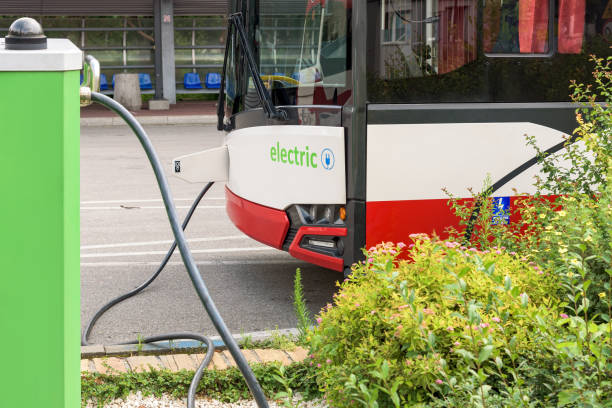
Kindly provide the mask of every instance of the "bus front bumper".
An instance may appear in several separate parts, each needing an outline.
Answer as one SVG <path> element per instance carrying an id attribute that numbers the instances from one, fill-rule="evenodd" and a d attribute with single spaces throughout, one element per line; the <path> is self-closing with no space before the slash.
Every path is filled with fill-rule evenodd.
<path id="1" fill-rule="evenodd" d="M 317 265 L 340 272 L 345 268 L 343 258 L 319 253 L 311 249 L 307 242 L 310 239 L 318 237 L 345 237 L 347 233 L 347 228 L 316 226 L 300 226 L 291 242 L 285 243 L 290 226 L 290 222 L 286 212 L 257 204 L 240 197 L 226 187 L 225 191 L 226 197 L 226 208 L 228 216 L 237 228 L 250 237 L 260 242 L 280 250 L 285 246 L 293 257 Z"/>

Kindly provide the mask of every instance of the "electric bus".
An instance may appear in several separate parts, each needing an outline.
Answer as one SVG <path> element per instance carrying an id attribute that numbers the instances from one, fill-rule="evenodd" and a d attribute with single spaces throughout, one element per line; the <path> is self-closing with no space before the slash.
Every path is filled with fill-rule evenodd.
<path id="1" fill-rule="evenodd" d="M 563 138 L 576 128 L 574 104 L 570 103 L 570 81 L 591 83 L 593 65 L 588 56 L 610 56 L 610 27 L 612 4 L 604 0 L 231 0 L 222 84 L 219 97 L 219 129 L 226 133 L 224 146 L 174 160 L 175 175 L 191 181 L 226 181 L 227 213 L 234 224 L 247 235 L 267 245 L 290 252 L 291 256 L 337 271 L 347 271 L 351 264 L 363 258 L 362 249 L 384 241 L 406 241 L 410 233 L 443 233 L 446 227 L 457 224 L 442 187 L 458 197 L 469 197 L 468 187 L 479 188 L 487 175 L 497 184 L 494 195 L 502 210 L 510 212 L 517 193 L 534 193 L 533 178 L 539 171 L 532 149 L 526 146 L 525 135 L 533 135 L 542 151 L 562 145 Z"/>

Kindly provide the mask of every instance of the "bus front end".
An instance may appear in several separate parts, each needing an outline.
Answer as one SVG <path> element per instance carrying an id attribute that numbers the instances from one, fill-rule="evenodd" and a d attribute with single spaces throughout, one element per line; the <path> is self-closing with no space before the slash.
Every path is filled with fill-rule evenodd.
<path id="1" fill-rule="evenodd" d="M 230 164 L 226 191 L 227 213 L 234 224 L 247 235 L 269 246 L 287 251 L 294 257 L 334 270 L 343 271 L 344 238 L 347 233 L 345 222 L 345 207 L 346 200 L 345 181 L 344 134 L 342 127 L 315 126 L 277 125 L 244 128 L 230 132 L 226 139 Z"/>
<path id="2" fill-rule="evenodd" d="M 351 94 L 351 71 L 347 48 L 348 28 L 350 24 L 350 2 L 342 0 L 319 1 L 301 0 L 285 2 L 232 1 L 227 35 L 223 77 L 219 101 L 219 129 L 226 132 L 224 147 L 182 157 L 174 161 L 175 175 L 189 181 L 226 181 L 226 204 L 228 217 L 245 234 L 262 243 L 288 252 L 296 258 L 339 272 L 351 265 L 354 257 L 346 244 L 351 217 L 347 217 L 346 129 L 343 125 L 343 112 Z"/>

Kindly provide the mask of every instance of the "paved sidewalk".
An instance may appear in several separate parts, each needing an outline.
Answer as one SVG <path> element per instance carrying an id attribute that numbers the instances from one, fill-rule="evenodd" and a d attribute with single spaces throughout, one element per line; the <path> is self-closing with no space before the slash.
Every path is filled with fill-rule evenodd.
<path id="1" fill-rule="evenodd" d="M 104 357 L 85 359 L 81 359 L 81 372 L 86 372 L 106 374 L 112 374 L 125 373 L 129 371 L 136 372 L 150 371 L 151 369 L 177 371 L 184 370 L 195 371 L 206 354 L 176 354 L 118 357 Z M 279 362 L 285 365 L 303 361 L 307 356 L 307 350 L 301 347 L 296 347 L 293 351 L 273 349 L 245 349 L 241 351 L 249 363 L 262 363 Z M 237 366 L 228 349 L 215 352 L 208 369 L 221 370 Z"/>
<path id="2" fill-rule="evenodd" d="M 179 101 L 177 104 L 171 105 L 169 110 L 154 110 L 142 109 L 138 111 L 132 111 L 132 112 L 142 125 L 163 124 L 214 124 L 217 122 L 216 109 L 216 101 Z M 89 106 L 81 108 L 81 126 L 89 126 L 122 125 L 126 123 L 113 112 L 99 104 L 95 103 Z"/>

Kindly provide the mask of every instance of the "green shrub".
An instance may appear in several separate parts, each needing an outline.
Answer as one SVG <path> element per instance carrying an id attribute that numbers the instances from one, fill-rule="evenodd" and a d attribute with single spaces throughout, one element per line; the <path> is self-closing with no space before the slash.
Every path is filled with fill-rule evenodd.
<path id="1" fill-rule="evenodd" d="M 595 407 L 612 405 L 612 330 L 610 298 L 612 294 L 612 270 L 610 262 L 612 255 L 612 108 L 612 57 L 606 60 L 593 57 L 595 88 L 572 83 L 572 100 L 583 105 L 576 114 L 578 126 L 573 137 L 578 143 L 568 143 L 559 156 L 548 156 L 538 149 L 532 136 L 527 141 L 539 156 L 544 175 L 536 181 L 537 194 L 516 199 L 510 225 L 491 225 L 491 203 L 486 182 L 483 194 L 475 194 L 474 202 L 464 202 L 451 198 L 451 203 L 464 226 L 474 225 L 471 242 L 482 250 L 497 246 L 504 246 L 555 278 L 559 285 L 550 293 L 559 299 L 559 318 L 556 324 L 549 324 L 536 313 L 528 318 L 536 324 L 531 336 L 538 345 L 538 353 L 519 350 L 516 366 L 505 372 L 493 373 L 479 370 L 475 376 L 471 359 L 465 359 L 471 370 L 452 373 L 432 396 L 435 406 L 467 406 L 475 404 L 497 406 L 562 406 Z M 489 382 L 493 379 L 498 380 L 498 389 L 489 395 L 482 376 Z M 456 239 L 463 239 L 464 235 L 454 231 L 451 235 Z M 473 213 L 476 203 L 482 208 L 479 214 Z M 570 163 L 569 167 L 560 166 L 560 159 Z"/>
<path id="2" fill-rule="evenodd" d="M 548 407 L 552 406 L 593 407 L 608 407 L 612 405 L 612 351 L 611 322 L 601 322 L 597 315 L 589 314 L 587 291 L 591 283 L 587 278 L 587 271 L 577 262 L 573 267 L 575 272 L 571 280 L 561 279 L 569 301 L 560 303 L 557 320 L 551 319 L 556 313 L 551 315 L 540 308 L 524 309 L 525 317 L 530 323 L 531 330 L 529 334 L 534 346 L 526 348 L 516 342 L 516 338 L 503 327 L 497 335 L 499 343 L 506 345 L 500 348 L 477 332 L 470 334 L 471 351 L 457 351 L 463 360 L 465 369 L 452 371 L 443 366 L 442 377 L 435 385 L 436 391 L 431 393 L 432 401 L 431 406 L 438 407 L 458 406 L 499 407 Z M 610 311 L 609 292 L 601 294 L 601 301 Z M 572 316 L 561 312 L 565 309 L 572 309 Z M 468 314 L 463 317 L 470 322 L 474 318 Z"/>
<path id="3" fill-rule="evenodd" d="M 578 127 L 574 133 L 574 139 L 579 143 L 568 143 L 558 155 L 548 156 L 537 148 L 534 137 L 528 137 L 527 142 L 539 156 L 544 175 L 535 182 L 537 193 L 532 196 L 525 195 L 515 201 L 509 224 L 491 225 L 492 207 L 486 182 L 483 194 L 474 194 L 476 200 L 467 202 L 451 198 L 450 203 L 463 226 L 473 225 L 472 244 L 483 250 L 496 246 L 503 246 L 520 254 L 524 259 L 534 263 L 540 268 L 556 275 L 561 282 L 558 292 L 559 298 L 564 299 L 571 295 L 572 279 L 578 266 L 585 272 L 585 280 L 591 281 L 586 293 L 587 310 L 600 314 L 600 321 L 608 321 L 610 317 L 607 304 L 601 301 L 600 294 L 608 291 L 611 283 L 612 229 L 612 56 L 606 60 L 593 57 L 595 88 L 574 83 L 571 84 L 572 100 L 583 105 L 576 113 Z M 464 241 L 464 234 L 456 231 L 450 231 L 454 239 Z M 571 166 L 560 166 L 561 159 Z M 473 212 L 477 204 L 481 207 L 478 213 Z M 571 306 L 566 313 L 574 312 Z"/>
<path id="4" fill-rule="evenodd" d="M 335 297 L 333 306 L 325 308 L 317 318 L 318 325 L 309 335 L 312 363 L 317 369 L 317 381 L 334 407 L 349 407 L 358 402 L 366 406 L 402 406 L 430 400 L 443 376 L 465 370 L 464 354 L 475 354 L 481 365 L 499 355 L 498 350 L 509 347 L 505 339 L 512 339 L 512 347 L 536 353 L 536 346 L 530 334 L 535 328 L 535 323 L 528 317 L 537 311 L 543 320 L 554 319 L 556 299 L 549 297 L 555 284 L 551 277 L 521 261 L 516 256 L 499 249 L 481 252 L 473 248 L 466 248 L 455 242 L 432 241 L 424 235 L 418 235 L 412 248 L 408 250 L 404 244 L 382 244 L 367 251 L 367 261 L 354 266 L 353 275 L 343 283 Z M 400 251 L 407 251 L 411 261 L 398 260 Z"/>

